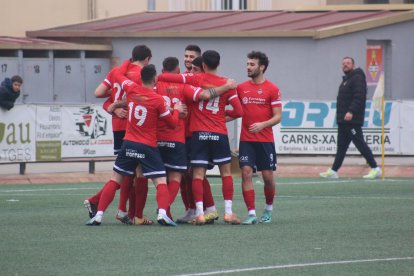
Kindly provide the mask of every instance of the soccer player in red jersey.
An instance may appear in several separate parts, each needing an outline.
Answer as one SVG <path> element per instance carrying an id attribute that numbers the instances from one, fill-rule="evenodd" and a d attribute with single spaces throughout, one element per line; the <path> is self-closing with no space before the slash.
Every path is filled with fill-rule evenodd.
<path id="1" fill-rule="evenodd" d="M 244 82 L 237 87 L 237 91 L 243 108 L 242 126 L 241 130 L 239 150 L 239 162 L 242 173 L 242 186 L 243 196 L 248 212 L 248 217 L 241 223 L 247 225 L 256 224 L 257 222 L 266 223 L 271 223 L 272 217 L 273 203 L 276 191 L 274 177 L 273 173 L 276 169 L 277 161 L 272 127 L 281 122 L 282 111 L 281 96 L 279 89 L 276 85 L 267 80 L 264 75 L 269 63 L 268 58 L 263 52 L 253 51 L 247 55 L 247 73 L 251 80 Z M 253 185 L 252 178 L 253 174 L 256 170 L 261 171 L 264 183 L 264 192 L 266 203 L 263 213 L 259 221 L 256 216 L 255 197 L 255 191 Z"/>
<path id="2" fill-rule="evenodd" d="M 191 185 L 192 179 L 190 172 L 187 172 L 182 179 L 180 183 L 180 188 L 181 196 L 186 212 L 184 216 L 180 217 L 177 221 L 177 223 L 186 223 L 193 220 L 195 217 L 195 204 L 194 199 L 192 193 Z M 184 65 L 186 69 L 185 73 L 189 73 L 192 72 L 193 65 L 192 64 L 193 60 L 201 56 L 201 50 L 199 46 L 190 44 L 186 46 L 184 54 Z M 187 155 L 190 151 L 190 146 L 191 134 L 188 126 L 189 122 L 190 114 L 187 115 L 186 130 L 186 139 Z M 190 112 L 190 109 L 187 110 Z"/>
<path id="3" fill-rule="evenodd" d="M 234 189 L 230 163 L 231 159 L 230 147 L 227 134 L 225 105 L 232 104 L 233 110 L 227 114 L 234 118 L 240 117 L 243 113 L 243 111 L 235 90 L 231 90 L 223 94 L 208 101 L 201 101 L 197 104 L 193 105 L 191 109 L 190 130 L 192 132 L 191 149 L 191 165 L 193 168 L 193 180 L 192 184 L 193 194 L 196 204 L 196 218 L 193 222 L 198 225 L 206 224 L 206 220 L 204 215 L 203 188 L 203 182 L 210 159 L 219 166 L 220 172 L 222 179 L 222 190 L 225 203 L 225 208 L 224 221 L 233 224 L 240 224 L 240 221 L 232 209 L 232 204 Z M 202 54 L 203 62 L 203 69 L 205 73 L 193 75 L 194 74 L 182 74 L 177 76 L 170 74 L 163 74 L 159 76 L 159 80 L 188 83 L 200 87 L 213 89 L 225 83 L 227 79 L 217 75 L 217 69 L 220 62 L 220 54 L 212 49 Z"/>
<path id="4" fill-rule="evenodd" d="M 112 114 L 112 123 L 114 138 L 114 152 L 115 156 L 120 151 L 123 138 L 125 134 L 126 125 L 127 109 L 119 104 L 125 96 L 120 84 L 116 81 L 114 76 L 116 69 L 112 69 L 108 74 L 104 81 L 98 86 L 95 92 L 95 97 L 109 97 L 103 106 L 106 111 Z M 134 189 L 129 189 L 132 185 L 133 177 L 125 177 L 121 186 L 120 200 L 118 207 L 119 210 L 116 217 L 120 221 L 127 224 L 132 224 L 131 218 L 135 224 L 152 224 L 152 221 L 143 216 L 143 210 L 145 205 L 148 188 L 148 182 L 146 178 L 142 177 L 137 177 L 135 188 L 139 197 L 135 202 L 135 193 Z M 119 186 L 107 184 L 98 193 L 84 201 L 84 205 L 88 210 L 91 218 L 95 215 L 97 211 L 105 211 L 112 201 Z M 133 48 L 132 54 L 131 63 L 128 62 L 128 70 L 126 74 L 131 80 L 137 83 L 141 84 L 140 74 L 141 68 L 148 63 L 151 57 L 151 51 L 146 45 L 139 45 Z M 130 215 L 126 214 L 126 203 L 129 196 L 130 202 Z"/>
<path id="5" fill-rule="evenodd" d="M 164 121 L 158 121 L 157 131 L 158 146 L 167 171 L 168 186 L 170 195 L 170 204 L 173 203 L 180 187 L 180 182 L 182 178 L 182 174 L 187 171 L 187 159 L 185 139 L 185 127 L 186 121 L 183 117 L 175 129 L 170 129 Z M 207 90 L 189 85 L 176 83 L 158 81 L 156 87 L 157 93 L 163 96 L 169 107 L 173 107 L 176 103 L 185 102 L 189 105 L 200 100 L 209 100 L 212 94 Z M 163 62 L 163 72 L 179 74 L 179 62 L 177 58 L 173 57 L 166 57 Z M 217 96 L 227 91 L 236 87 L 235 82 L 229 79 L 226 84 L 215 89 Z"/>
<path id="6" fill-rule="evenodd" d="M 156 195 L 158 206 L 158 213 L 157 220 L 161 225 L 176 226 L 176 224 L 167 216 L 166 212 L 169 206 L 169 194 L 167 186 L 166 175 L 165 169 L 158 149 L 156 140 L 158 120 L 164 120 L 170 128 L 175 128 L 179 120 L 179 113 L 185 112 L 182 104 L 178 104 L 174 105 L 174 111 L 171 113 L 163 97 L 155 93 L 153 89 L 156 83 L 156 71 L 154 65 L 147 65 L 142 68 L 141 73 L 142 87 L 126 78 L 119 70 L 116 74 L 116 78 L 122 83 L 122 87 L 127 93 L 128 119 L 125 137 L 120 151 L 115 162 L 111 179 L 108 183 L 113 183 L 117 184 L 121 183 L 124 176 L 133 176 L 138 166 L 140 166 L 145 177 L 151 178 L 157 190 Z M 103 218 L 103 211 L 98 211 L 96 215 L 86 224 L 90 225 L 100 225 Z"/>
<path id="7" fill-rule="evenodd" d="M 192 222 L 196 217 L 195 203 L 193 198 L 191 185 L 192 183 L 192 173 L 191 168 L 185 175 L 181 183 L 181 193 L 184 205 L 186 209 L 186 214 L 178 219 L 176 223 L 185 223 Z M 203 198 L 205 213 L 205 218 L 207 223 L 212 223 L 219 218 L 217 210 L 215 206 L 215 202 L 211 190 L 211 186 L 206 176 L 203 181 Z M 189 128 L 190 116 L 191 108 L 188 108 L 189 114 L 187 115 L 186 128 L 186 143 L 187 149 L 188 161 L 190 161 L 191 145 L 191 140 L 192 134 Z M 198 56 L 192 60 L 192 67 L 190 73 L 194 74 L 203 73 L 202 64 L 202 57 Z M 211 161 L 207 169 L 212 169 L 214 165 Z M 189 106 L 193 103 L 187 103 Z"/>

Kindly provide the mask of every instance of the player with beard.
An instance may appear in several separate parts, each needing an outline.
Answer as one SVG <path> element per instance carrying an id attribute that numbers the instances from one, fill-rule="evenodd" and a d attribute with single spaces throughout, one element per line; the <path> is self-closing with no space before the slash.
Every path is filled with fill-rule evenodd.
<path id="1" fill-rule="evenodd" d="M 191 45 L 186 46 L 184 56 L 184 65 L 186 69 L 187 70 L 183 73 L 190 73 L 192 69 L 192 63 L 194 59 L 201 56 L 201 49 L 198 45 L 194 45 L 190 44 Z"/>
<path id="2" fill-rule="evenodd" d="M 186 214 L 182 217 L 177 220 L 177 223 L 188 223 L 193 221 L 196 217 L 196 211 L 194 199 L 191 186 L 192 180 L 192 173 L 191 168 L 185 175 L 181 183 L 181 193 L 184 205 L 186 209 Z M 214 223 L 219 217 L 217 210 L 215 206 L 215 202 L 211 191 L 211 187 L 207 177 L 205 177 L 203 181 L 203 199 L 205 211 L 205 215 L 206 223 Z M 190 113 L 187 115 L 186 136 L 186 144 L 188 159 L 189 163 L 191 159 L 191 140 L 192 134 L 189 130 L 190 128 L 189 124 L 190 120 Z M 193 59 L 192 64 L 191 73 L 196 74 L 203 73 L 202 64 L 202 57 L 200 56 Z M 211 161 L 207 169 L 211 169 L 215 166 Z M 191 112 L 191 108 L 187 109 Z M 193 103 L 187 103 L 190 105 Z"/>
<path id="3" fill-rule="evenodd" d="M 225 106 L 230 103 L 234 109 L 228 114 L 235 118 L 240 117 L 243 113 L 241 105 L 235 90 L 231 90 L 208 101 L 200 101 L 200 103 L 192 106 L 191 110 L 190 129 L 192 133 L 191 148 L 191 165 L 193 169 L 193 179 L 192 184 L 193 194 L 196 204 L 196 217 L 194 224 L 201 225 L 207 223 L 204 215 L 203 188 L 203 182 L 210 159 L 219 166 L 220 172 L 222 179 L 222 191 L 224 199 L 225 210 L 224 215 L 224 222 L 234 224 L 240 224 L 240 221 L 235 213 L 233 213 L 232 204 L 234 191 L 233 180 L 231 173 L 231 156 L 225 118 L 226 115 Z M 179 75 L 169 74 L 163 74 L 158 77 L 160 81 L 182 82 L 201 87 L 210 89 L 214 92 L 216 87 L 223 85 L 227 79 L 217 75 L 217 71 L 220 61 L 220 57 L 219 53 L 213 50 L 209 50 L 202 53 L 203 61 L 203 67 L 204 73 L 194 75 L 192 74 L 183 74 Z"/>
<path id="4" fill-rule="evenodd" d="M 159 148 L 167 173 L 168 187 L 170 195 L 170 204 L 173 203 L 180 187 L 180 183 L 183 173 L 187 172 L 187 161 L 185 133 L 186 123 L 186 119 L 182 118 L 175 129 L 170 129 L 163 120 L 158 122 L 157 131 L 158 148 Z M 177 103 L 184 102 L 189 106 L 196 104 L 200 101 L 207 101 L 211 99 L 212 94 L 207 90 L 189 85 L 183 84 L 159 81 L 156 86 L 156 92 L 164 97 L 170 109 Z M 166 57 L 163 62 L 163 72 L 179 74 L 179 62 L 177 58 L 173 57 Z M 232 80 L 228 80 L 226 84 L 215 89 L 216 97 L 229 90 L 236 88 L 236 83 Z M 167 212 L 170 218 L 172 215 Z"/>
<path id="5" fill-rule="evenodd" d="M 268 58 L 263 52 L 253 51 L 247 55 L 247 73 L 251 80 L 244 82 L 237 87 L 237 91 L 243 108 L 242 124 L 239 149 L 239 162 L 242 173 L 242 188 L 243 196 L 248 212 L 248 217 L 241 223 L 247 225 L 255 224 L 259 221 L 256 216 L 255 197 L 255 192 L 252 179 L 254 171 L 261 171 L 264 183 L 264 193 L 266 202 L 264 210 L 259 222 L 264 223 L 270 223 L 272 219 L 273 202 L 276 190 L 276 186 L 273 173 L 276 169 L 277 161 L 272 127 L 281 122 L 282 111 L 281 96 L 279 89 L 276 85 L 267 80 L 264 75 L 269 63 Z"/>

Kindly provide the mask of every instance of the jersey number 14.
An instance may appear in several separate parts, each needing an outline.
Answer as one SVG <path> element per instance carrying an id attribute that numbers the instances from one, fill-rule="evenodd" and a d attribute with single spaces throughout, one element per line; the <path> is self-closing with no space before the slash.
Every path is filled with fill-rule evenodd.
<path id="1" fill-rule="evenodd" d="M 209 100 L 206 105 L 205 109 L 210 111 L 214 114 L 216 114 L 219 110 L 219 101 L 220 97 L 216 97 L 214 98 Z M 199 103 L 199 110 L 202 111 L 204 106 L 204 100 L 201 100 Z"/>

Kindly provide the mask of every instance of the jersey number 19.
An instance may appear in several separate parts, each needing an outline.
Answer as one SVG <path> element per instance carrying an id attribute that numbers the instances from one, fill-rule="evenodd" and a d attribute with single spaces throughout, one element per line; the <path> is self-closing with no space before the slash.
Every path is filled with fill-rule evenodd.
<path id="1" fill-rule="evenodd" d="M 136 125 L 138 126 L 142 126 L 144 124 L 147 114 L 147 109 L 143 106 L 137 105 L 134 109 L 134 104 L 135 103 L 131 102 L 129 104 L 129 121 L 132 122 L 132 113 L 137 121 Z"/>

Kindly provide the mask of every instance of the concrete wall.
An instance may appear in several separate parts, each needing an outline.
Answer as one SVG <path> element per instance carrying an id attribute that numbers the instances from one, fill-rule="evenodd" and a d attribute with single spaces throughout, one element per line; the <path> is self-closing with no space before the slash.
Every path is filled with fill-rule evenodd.
<path id="1" fill-rule="evenodd" d="M 145 44 L 153 50 L 153 63 L 161 70 L 162 60 L 168 56 L 177 56 L 183 65 L 182 59 L 185 46 L 189 44 L 197 44 L 204 50 L 213 49 L 219 51 L 222 59 L 219 74 L 234 78 L 240 82 L 245 81 L 247 77 L 245 67 L 247 53 L 252 50 L 261 50 L 269 56 L 270 64 L 266 74 L 268 79 L 274 82 L 281 88 L 283 100 L 336 100 L 337 89 L 342 77 L 341 64 L 342 56 L 352 56 L 360 67 L 365 70 L 367 40 L 390 40 L 390 63 L 386 65 L 386 94 L 388 99 L 414 99 L 414 80 L 413 76 L 414 68 L 414 54 L 411 48 L 414 43 L 414 22 L 408 22 L 331 38 L 316 40 L 309 38 L 230 38 L 226 39 L 210 38 L 158 38 L 114 39 L 113 44 L 114 50 L 112 54 L 122 60 L 130 57 L 131 51 L 134 46 L 140 44 Z M 368 97 L 374 92 L 370 89 Z"/>
<path id="2" fill-rule="evenodd" d="M 26 31 L 43 29 L 88 20 L 87 1 L 83 0 L 73 0 L 69 1 L 55 0 L 38 0 L 34 1 L 20 0 L 0 0 L 0 16 L 1 20 L 0 35 L 5 36 L 17 36 L 24 37 L 26 32 Z"/>
<path id="3" fill-rule="evenodd" d="M 147 0 L 122 0 L 121 2 L 110 0 L 96 0 L 96 18 L 99 19 L 124 15 L 138 12 L 147 11 Z"/>
<path id="4" fill-rule="evenodd" d="M 5 36 L 17 36 L 24 37 L 27 31 L 43 29 L 49 28 L 82 22 L 93 19 L 100 19 L 117 16 L 144 11 L 147 9 L 147 0 L 122 0 L 122 4 L 119 2 L 111 0 L 73 0 L 69 1 L 57 0 L 0 0 L 0 16 L 1 20 L 0 35 Z M 7 22 L 7 27 L 2 23 Z"/>

